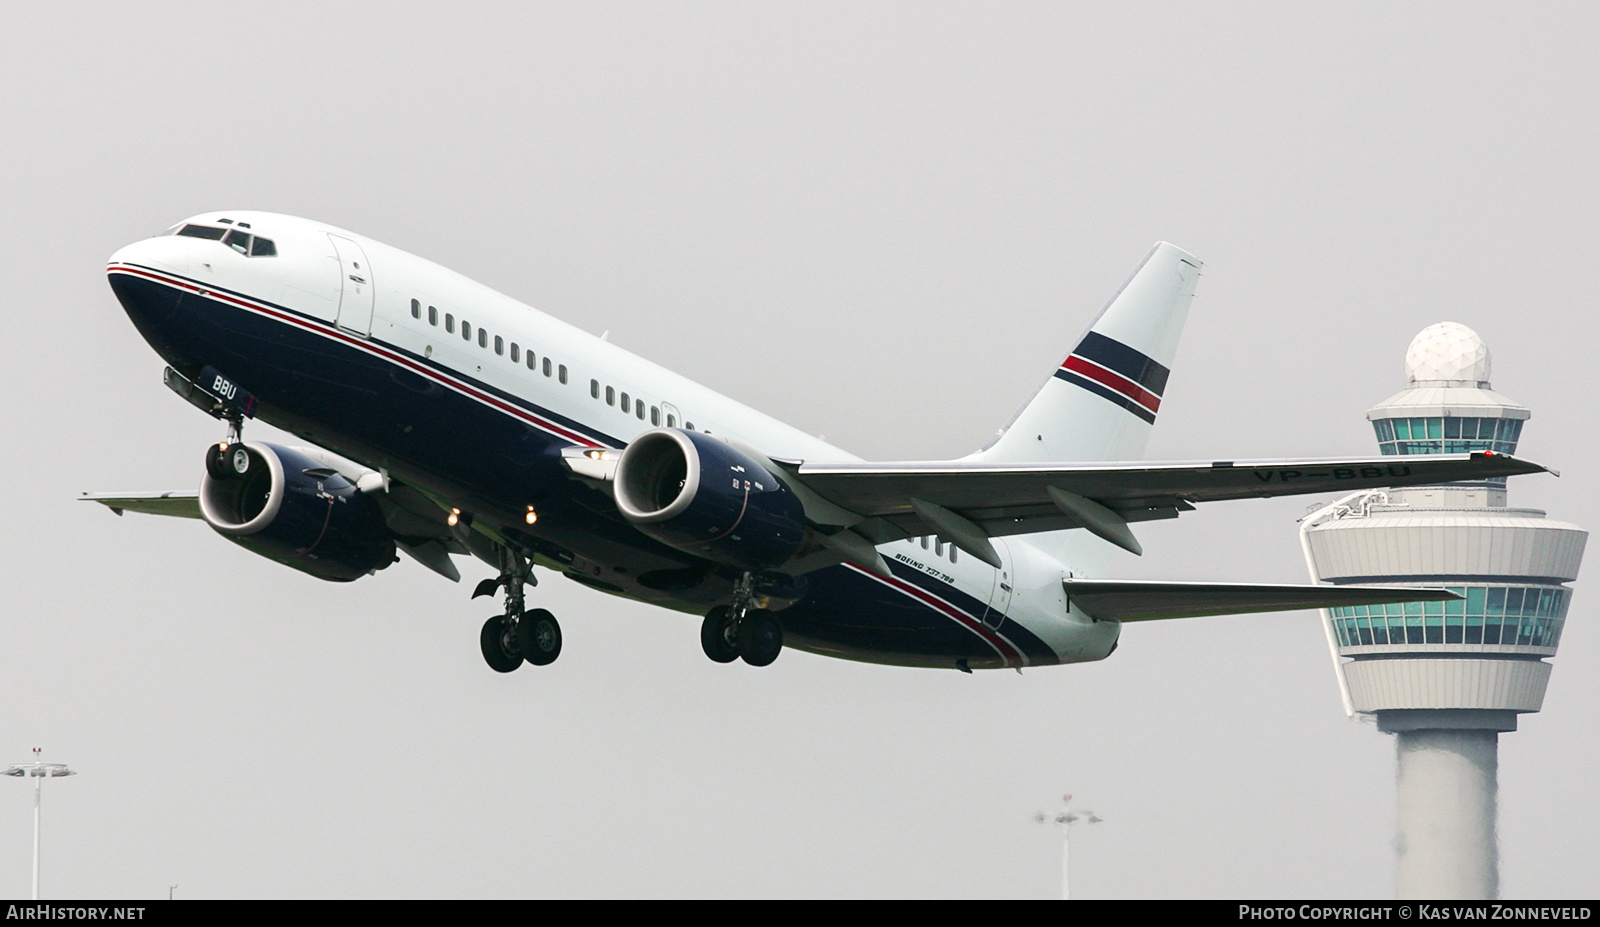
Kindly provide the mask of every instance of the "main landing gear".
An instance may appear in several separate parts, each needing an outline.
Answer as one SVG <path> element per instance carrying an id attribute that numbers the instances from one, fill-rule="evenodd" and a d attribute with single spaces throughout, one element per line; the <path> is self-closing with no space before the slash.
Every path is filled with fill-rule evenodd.
<path id="1" fill-rule="evenodd" d="M 728 663 L 741 658 L 751 666 L 765 666 L 771 664 L 780 653 L 783 645 L 783 628 L 772 612 L 754 607 L 755 601 L 750 574 L 746 573 L 735 587 L 733 606 L 715 606 L 706 616 L 701 627 L 701 641 L 704 652 L 713 662 Z"/>
<path id="2" fill-rule="evenodd" d="M 480 632 L 481 650 L 488 665 L 497 672 L 508 673 L 520 667 L 524 661 L 536 666 L 549 665 L 560 655 L 562 641 L 560 626 L 553 615 L 545 609 L 524 610 L 524 586 L 536 584 L 528 561 L 521 554 L 502 548 L 501 555 L 502 574 L 499 578 L 483 580 L 474 592 L 473 598 L 493 594 L 501 586 L 505 587 L 506 613 L 489 618 Z"/>

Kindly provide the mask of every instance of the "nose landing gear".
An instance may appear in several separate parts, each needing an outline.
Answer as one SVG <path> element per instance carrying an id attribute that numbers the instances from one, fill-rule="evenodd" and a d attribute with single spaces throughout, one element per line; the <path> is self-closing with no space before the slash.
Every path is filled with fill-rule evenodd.
<path id="1" fill-rule="evenodd" d="M 506 599 L 505 613 L 488 619 L 480 634 L 480 646 L 485 660 L 495 672 L 508 673 L 520 667 L 524 661 L 536 666 L 549 665 L 560 655 L 562 641 L 560 626 L 553 615 L 545 609 L 524 610 L 524 585 L 536 585 L 528 560 L 519 553 L 501 548 L 502 575 L 498 578 L 480 583 L 472 596 L 491 595 L 503 585 Z"/>

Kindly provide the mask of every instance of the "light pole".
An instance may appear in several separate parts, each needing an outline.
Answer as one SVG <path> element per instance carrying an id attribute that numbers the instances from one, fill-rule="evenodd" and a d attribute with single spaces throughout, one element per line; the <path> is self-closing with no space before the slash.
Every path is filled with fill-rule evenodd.
<path id="1" fill-rule="evenodd" d="M 34 763 L 7 766 L 3 771 L 4 775 L 16 777 L 30 776 L 35 778 L 32 884 L 32 899 L 36 901 L 39 897 L 41 789 L 43 778 L 76 775 L 75 771 L 69 769 L 66 764 L 40 762 L 41 748 L 33 747 Z"/>
<path id="2" fill-rule="evenodd" d="M 1069 806 L 1073 796 L 1068 794 L 1062 796 L 1063 808 L 1054 814 L 1047 814 L 1043 812 L 1037 812 L 1034 817 L 1035 822 L 1042 824 L 1049 822 L 1054 823 L 1060 827 L 1063 839 L 1062 862 L 1062 900 L 1070 900 L 1069 881 L 1069 832 L 1072 825 L 1078 823 L 1096 824 L 1103 820 L 1091 811 L 1076 811 Z"/>

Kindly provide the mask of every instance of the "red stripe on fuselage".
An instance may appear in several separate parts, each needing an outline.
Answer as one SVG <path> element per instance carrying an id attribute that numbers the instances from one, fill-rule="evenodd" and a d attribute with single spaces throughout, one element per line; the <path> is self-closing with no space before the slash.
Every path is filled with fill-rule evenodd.
<path id="1" fill-rule="evenodd" d="M 847 563 L 843 565 L 869 578 L 885 584 L 915 599 L 954 620 L 982 638 L 1000 654 L 1007 666 L 1026 666 L 1026 661 L 1020 649 L 965 611 L 927 591 L 896 577 L 885 577 L 852 564 Z"/>
<path id="2" fill-rule="evenodd" d="M 257 302 L 240 298 L 228 293 L 207 289 L 182 278 L 159 273 L 131 265 L 113 265 L 108 271 L 142 277 L 268 316 L 379 356 L 490 406 L 512 415 L 549 433 L 583 446 L 602 447 L 600 442 L 545 419 L 425 365 L 419 364 L 402 355 L 329 326 L 320 325 Z"/>
<path id="3" fill-rule="evenodd" d="M 1142 406 L 1153 413 L 1159 410 L 1160 398 L 1133 381 L 1123 376 L 1076 355 L 1072 355 L 1062 364 L 1062 368 L 1092 379 L 1111 389 Z"/>

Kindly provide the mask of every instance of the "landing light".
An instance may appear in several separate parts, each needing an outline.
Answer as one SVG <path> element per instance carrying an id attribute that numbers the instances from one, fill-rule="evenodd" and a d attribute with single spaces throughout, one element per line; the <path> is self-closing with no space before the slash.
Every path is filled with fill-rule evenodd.
<path id="1" fill-rule="evenodd" d="M 447 520 L 447 524 L 453 527 L 457 525 L 460 519 L 460 515 L 461 513 L 459 508 L 452 508 Z"/>
<path id="2" fill-rule="evenodd" d="M 531 525 L 536 523 L 538 517 L 533 505 L 528 505 L 525 516 L 525 520 L 527 524 Z"/>

